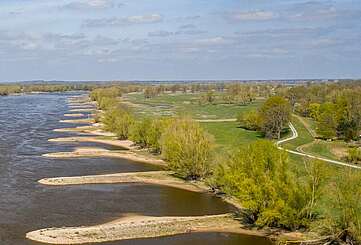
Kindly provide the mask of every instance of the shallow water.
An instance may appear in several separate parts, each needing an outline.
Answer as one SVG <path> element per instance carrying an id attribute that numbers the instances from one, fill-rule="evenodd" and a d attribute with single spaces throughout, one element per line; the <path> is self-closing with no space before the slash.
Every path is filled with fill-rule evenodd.
<path id="1" fill-rule="evenodd" d="M 211 195 L 195 193 L 174 188 L 152 185 L 126 184 L 87 185 L 51 187 L 38 184 L 37 180 L 48 177 L 67 176 L 158 170 L 155 166 L 120 159 L 102 158 L 58 159 L 48 159 L 40 156 L 45 153 L 63 151 L 72 151 L 75 147 L 84 146 L 96 146 L 112 149 L 116 148 L 94 143 L 63 143 L 47 142 L 51 138 L 73 136 L 77 133 L 67 133 L 53 132 L 53 129 L 72 127 L 77 125 L 59 122 L 69 110 L 65 100 L 71 94 L 44 94 L 40 95 L 31 95 L 0 97 L 0 244 L 18 245 L 29 244 L 40 244 L 25 239 L 26 232 L 42 228 L 51 227 L 90 225 L 106 222 L 119 218 L 128 213 L 136 213 L 142 215 L 167 216 L 177 215 L 181 216 L 194 215 L 217 214 L 225 213 L 234 210 L 231 206 Z M 205 233 L 201 234 L 189 234 L 160 238 L 105 243 L 101 244 L 187 244 L 248 244 L 263 245 L 270 244 L 266 239 L 249 236 L 220 233 Z"/>

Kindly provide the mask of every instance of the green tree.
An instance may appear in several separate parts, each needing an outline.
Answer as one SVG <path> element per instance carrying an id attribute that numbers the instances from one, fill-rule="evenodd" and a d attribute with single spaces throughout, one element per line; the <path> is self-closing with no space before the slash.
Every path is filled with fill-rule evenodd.
<path id="1" fill-rule="evenodd" d="M 161 149 L 163 157 L 169 163 L 169 168 L 173 170 L 182 177 L 190 179 L 197 179 L 205 177 L 210 171 L 211 150 L 213 149 L 213 139 L 202 129 L 198 123 L 189 118 L 176 118 L 162 134 L 161 141 Z"/>
<path id="2" fill-rule="evenodd" d="M 115 133 L 119 139 L 123 140 L 128 139 L 130 128 L 134 121 L 133 117 L 129 111 L 123 108 L 119 107 L 106 111 L 106 112 L 104 116 L 103 122 L 105 126 L 105 130 Z"/>
<path id="3" fill-rule="evenodd" d="M 317 124 L 317 128 L 316 130 L 318 134 L 325 138 L 330 139 L 336 137 L 337 133 L 336 128 L 337 130 L 337 120 L 335 111 L 336 109 L 334 104 L 329 102 L 325 103 L 320 106 L 320 114 L 318 118 Z"/>
<path id="4" fill-rule="evenodd" d="M 287 125 L 290 119 L 291 109 L 290 105 L 287 100 L 281 97 L 277 96 L 273 96 L 268 99 L 262 106 L 259 111 L 261 119 L 263 124 L 262 129 L 265 134 L 267 138 L 274 138 L 281 139 L 281 132 Z"/>

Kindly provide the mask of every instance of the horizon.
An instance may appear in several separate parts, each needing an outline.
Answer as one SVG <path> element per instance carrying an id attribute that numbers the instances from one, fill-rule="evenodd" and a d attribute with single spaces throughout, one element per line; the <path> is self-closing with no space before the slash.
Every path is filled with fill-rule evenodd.
<path id="1" fill-rule="evenodd" d="M 361 62 L 361 23 L 359 19 L 361 11 L 361 2 L 352 0 L 343 1 L 339 0 L 276 0 L 271 3 L 266 0 L 225 0 L 221 1 L 189 0 L 176 1 L 156 0 L 151 3 L 145 0 L 132 1 L 126 0 L 65 0 L 59 1 L 5 0 L 0 3 L 2 21 L 0 25 L 0 66 L 1 82 L 13 82 L 39 80 L 52 81 L 114 81 L 118 80 L 131 81 L 254 80 L 288 80 L 361 79 L 361 71 L 358 66 Z"/>

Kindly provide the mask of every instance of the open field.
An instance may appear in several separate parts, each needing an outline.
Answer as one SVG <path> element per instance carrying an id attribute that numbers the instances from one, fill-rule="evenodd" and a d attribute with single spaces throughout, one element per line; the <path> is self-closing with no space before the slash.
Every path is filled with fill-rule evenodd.
<path id="1" fill-rule="evenodd" d="M 262 101 L 261 99 L 249 105 L 221 104 L 200 104 L 199 101 L 201 94 L 185 94 L 181 93 L 171 94 L 164 94 L 148 99 L 144 98 L 144 94 L 136 93 L 134 94 L 129 94 L 125 95 L 125 103 L 134 110 L 134 112 L 140 115 L 156 115 L 154 116 L 185 114 L 188 115 L 195 119 L 227 119 L 236 118 L 238 114 L 258 108 Z"/>

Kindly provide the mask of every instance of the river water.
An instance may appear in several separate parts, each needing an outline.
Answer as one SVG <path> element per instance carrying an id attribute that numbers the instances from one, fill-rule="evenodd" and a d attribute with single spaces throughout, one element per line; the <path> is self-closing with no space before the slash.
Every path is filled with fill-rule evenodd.
<path id="1" fill-rule="evenodd" d="M 232 211 L 232 207 L 214 196 L 154 185 L 132 184 L 116 184 L 86 185 L 58 187 L 45 186 L 37 183 L 40 178 L 83 175 L 158 170 L 153 166 L 121 159 L 99 158 L 65 159 L 48 159 L 40 156 L 45 153 L 64 151 L 70 151 L 79 146 L 100 146 L 104 148 L 109 147 L 101 144 L 77 143 L 61 143 L 47 142 L 51 138 L 72 136 L 76 133 L 66 133 L 54 132 L 52 129 L 79 126 L 59 122 L 69 110 L 66 102 L 68 97 L 75 93 L 66 93 L 62 94 L 49 94 L 0 97 L 0 245 L 37 245 L 41 243 L 25 240 L 25 234 L 30 231 L 48 227 L 79 226 L 93 225 L 110 221 L 119 218 L 128 213 L 135 213 L 141 215 L 164 216 L 182 216 L 220 214 Z M 210 244 L 226 244 L 233 245 L 237 244 L 270 245 L 269 241 L 263 238 L 236 234 L 218 233 L 203 233 L 199 234 L 187 234 L 160 238 L 110 242 L 101 244 L 113 245 L 144 244 L 168 244 L 172 245 L 189 244 L 201 245 Z"/>

